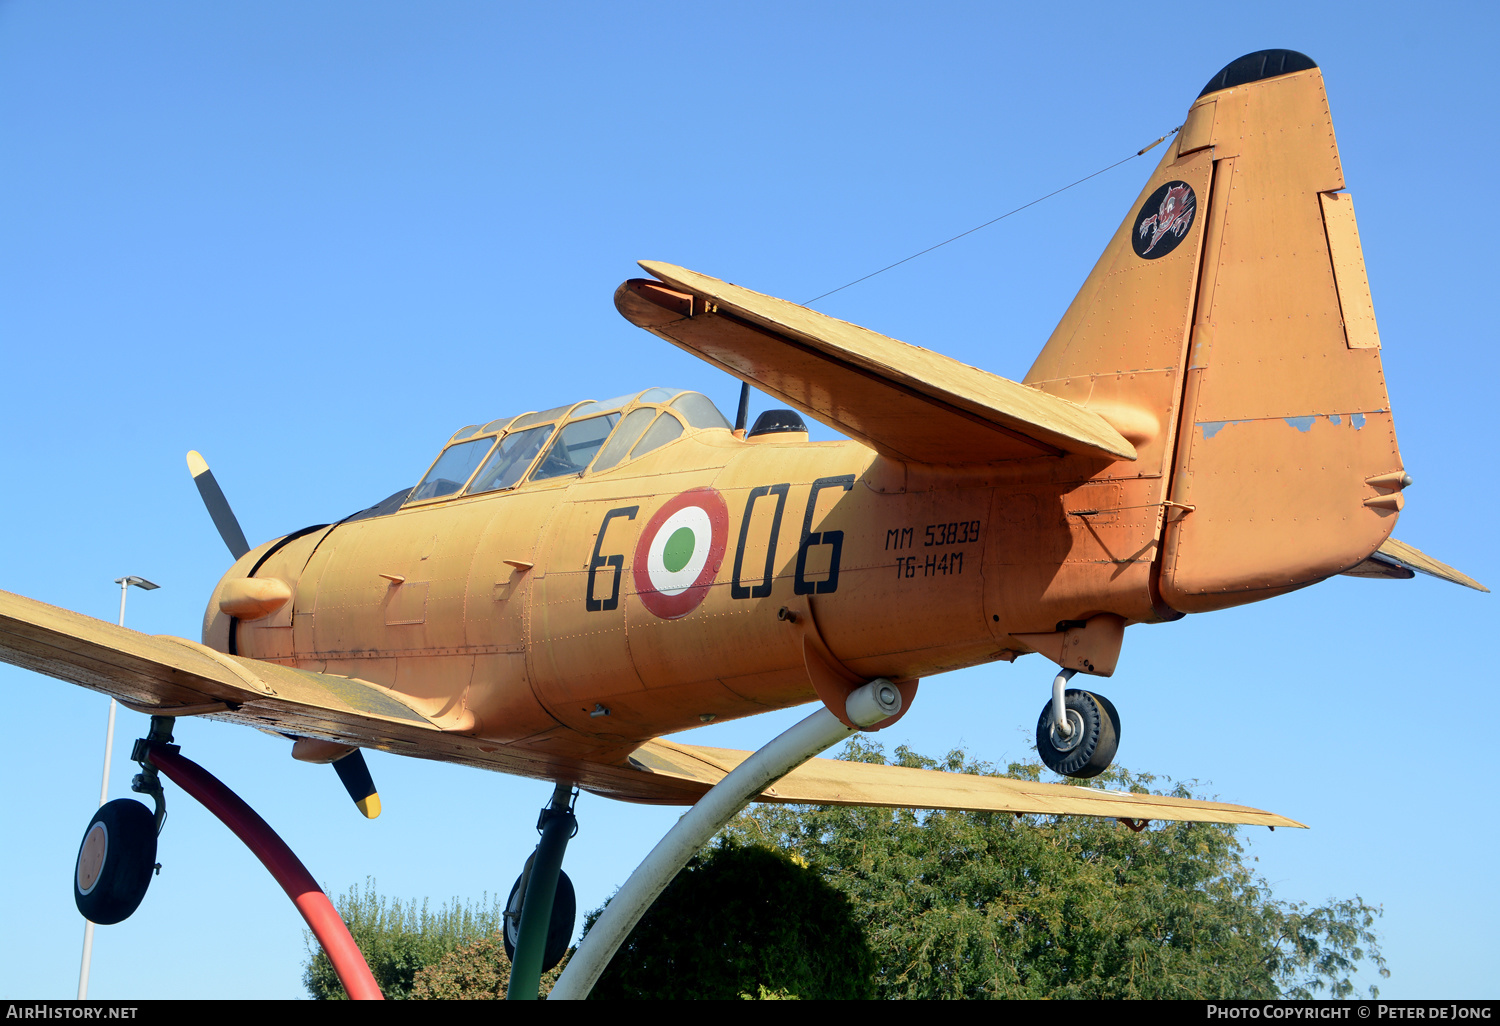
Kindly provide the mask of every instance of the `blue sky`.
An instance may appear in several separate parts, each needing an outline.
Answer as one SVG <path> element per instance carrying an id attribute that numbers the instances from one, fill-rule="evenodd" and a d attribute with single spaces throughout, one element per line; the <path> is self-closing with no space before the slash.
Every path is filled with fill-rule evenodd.
<path id="1" fill-rule="evenodd" d="M 12 495 L 0 513 L 0 588 L 113 620 L 122 574 L 151 577 L 162 590 L 131 595 L 128 623 L 137 630 L 197 637 L 205 599 L 229 560 L 185 472 L 189 447 L 206 454 L 253 542 L 341 517 L 415 481 L 456 426 L 659 384 L 698 388 L 732 411 L 738 383 L 621 320 L 609 298 L 639 258 L 667 260 L 797 301 L 817 295 L 1116 161 L 1174 127 L 1209 76 L 1239 54 L 1277 45 L 1305 51 L 1322 66 L 1368 265 L 1401 451 L 1415 480 L 1396 535 L 1492 585 L 1500 580 L 1493 537 L 1494 476 L 1475 462 L 1493 433 L 1495 233 L 1494 12 L 1486 5 L 1189 5 L 789 4 L 39 3 L 0 3 L 0 413 L 0 467 Z M 1377 905 L 1390 969 L 1385 996 L 1495 997 L 1497 800 L 1486 772 L 1498 760 L 1488 628 L 1496 599 L 1444 584 L 1338 579 L 1265 604 L 1132 630 L 1108 694 L 1122 712 L 1122 765 L 1201 783 L 1202 793 L 1286 813 L 1313 829 L 1244 835 L 1279 896 L 1315 902 L 1357 894 Z M 362 821 L 328 771 L 293 763 L 284 740 L 201 720 L 180 726 L 183 750 L 232 785 L 281 832 L 331 894 L 372 877 L 386 894 L 440 900 L 507 891 L 529 849 L 548 784 L 372 753 L 386 813 Z M 1022 376 L 1148 175 L 1155 153 L 817 305 L 825 311 L 1010 377 Z M 300 997 L 302 922 L 258 863 L 209 815 L 173 788 L 159 877 L 135 918 L 97 932 L 91 997 Z M 67 889 L 76 846 L 97 799 L 105 698 L 2 666 L 10 825 L 0 846 L 0 997 L 74 995 L 82 928 Z M 1035 657 L 932 678 L 887 742 L 937 754 L 957 744 L 996 763 L 1024 757 L 1052 675 Z M 600 905 L 679 814 L 584 796 L 568 863 L 583 910 Z M 695 732 L 688 740 L 750 749 L 802 716 L 805 708 Z M 132 766 L 122 759 L 145 718 L 122 712 L 111 796 L 126 795 Z"/>

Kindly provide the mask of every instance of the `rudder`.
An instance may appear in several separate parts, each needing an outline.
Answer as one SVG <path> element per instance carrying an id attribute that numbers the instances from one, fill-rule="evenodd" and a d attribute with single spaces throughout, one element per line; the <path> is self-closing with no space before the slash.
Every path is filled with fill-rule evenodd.
<path id="1" fill-rule="evenodd" d="M 1159 586 L 1165 602 L 1183 612 L 1221 608 L 1279 594 L 1326 578 L 1363 560 L 1389 537 L 1402 502 L 1403 471 L 1394 431 L 1351 199 L 1347 194 L 1321 71 L 1299 54 L 1301 69 L 1256 77 L 1257 60 L 1286 50 L 1242 58 L 1221 72 L 1191 107 L 1178 149 L 1213 153 L 1214 177 L 1169 498 L 1193 510 L 1168 521 Z"/>
<path id="2" fill-rule="evenodd" d="M 1246 55 L 1219 71 L 1191 107 L 1184 124 L 1024 382 L 1083 404 L 1111 421 L 1138 449 L 1129 501 L 1160 505 L 1158 599 L 1181 613 L 1251 602 L 1312 583 L 1360 562 L 1387 539 L 1401 505 L 1402 473 L 1379 356 L 1379 343 L 1350 201 L 1344 182 L 1320 70 L 1302 54 L 1283 50 Z"/>

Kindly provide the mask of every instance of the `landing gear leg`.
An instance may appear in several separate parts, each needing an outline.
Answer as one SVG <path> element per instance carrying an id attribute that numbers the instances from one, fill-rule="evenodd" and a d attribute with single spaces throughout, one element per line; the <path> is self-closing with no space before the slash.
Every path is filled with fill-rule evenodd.
<path id="1" fill-rule="evenodd" d="M 155 767 L 143 762 L 141 773 L 135 776 L 131 790 L 150 795 L 155 803 L 155 815 L 139 802 L 129 799 L 117 799 L 101 806 L 87 827 L 75 866 L 75 905 L 90 924 L 114 925 L 131 916 L 143 900 L 153 875 L 160 867 L 155 864 L 157 838 L 165 818 L 165 801 Z M 151 739 L 165 743 L 171 741 L 171 719 L 162 717 L 152 718 Z"/>
<path id="2" fill-rule="evenodd" d="M 504 929 L 505 947 L 512 961 L 507 1000 L 537 1000 L 541 974 L 557 965 L 571 936 L 576 907 L 573 886 L 560 868 L 568 842 L 578 829 L 573 807 L 577 794 L 570 783 L 558 783 L 549 805 L 543 809 L 537 826 L 542 838 L 512 892 L 506 908 Z"/>
<path id="3" fill-rule="evenodd" d="M 1089 778 L 1099 774 L 1109 767 L 1116 753 L 1121 732 L 1118 713 L 1110 701 L 1102 696 L 1081 690 L 1063 688 L 1077 671 L 1064 668 L 1053 681 L 1053 700 L 1043 709 L 1036 731 L 1038 753 L 1048 768 L 1061 775 L 1077 778 Z"/>

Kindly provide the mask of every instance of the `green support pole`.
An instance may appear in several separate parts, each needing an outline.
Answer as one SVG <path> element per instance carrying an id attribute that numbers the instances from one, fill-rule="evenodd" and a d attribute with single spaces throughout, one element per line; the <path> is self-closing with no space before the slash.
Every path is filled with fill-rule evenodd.
<path id="1" fill-rule="evenodd" d="M 571 809 L 572 787 L 571 783 L 558 783 L 548 807 L 542 811 L 539 826 L 541 833 L 525 888 L 518 934 L 507 993 L 507 1000 L 538 1000 L 543 958 L 561 866 L 568 842 L 576 831 L 576 819 Z"/>

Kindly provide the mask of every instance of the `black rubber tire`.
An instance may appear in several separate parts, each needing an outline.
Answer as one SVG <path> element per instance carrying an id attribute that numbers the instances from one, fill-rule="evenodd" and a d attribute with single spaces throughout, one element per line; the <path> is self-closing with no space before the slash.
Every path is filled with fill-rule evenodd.
<path id="1" fill-rule="evenodd" d="M 574 888 L 566 872 L 560 870 L 552 910 L 547 939 L 544 948 L 541 972 L 548 972 L 558 964 L 565 954 L 573 933 L 576 916 L 576 896 Z M 508 959 L 514 960 L 515 947 L 508 920 L 501 929 L 504 948 Z M 505 906 L 510 909 L 516 901 L 524 874 L 515 881 Z"/>
<path id="2" fill-rule="evenodd" d="M 1051 702 L 1044 706 L 1037 726 L 1036 739 L 1039 756 L 1047 767 L 1060 775 L 1082 779 L 1097 776 L 1110 766 L 1118 749 L 1120 726 L 1118 713 L 1108 699 L 1076 688 L 1065 691 L 1064 706 L 1067 711 L 1077 713 L 1083 724 L 1083 738 L 1079 745 L 1066 751 L 1059 751 L 1053 744 L 1051 734 Z"/>
<path id="3" fill-rule="evenodd" d="M 99 925 L 112 925 L 125 920 L 138 908 L 148 889 L 156 860 L 157 834 L 154 815 L 144 804 L 130 799 L 117 799 L 102 806 L 90 821 L 76 859 L 73 878 L 75 905 L 85 918 Z M 89 865 L 84 865 L 85 851 L 89 852 Z"/>

